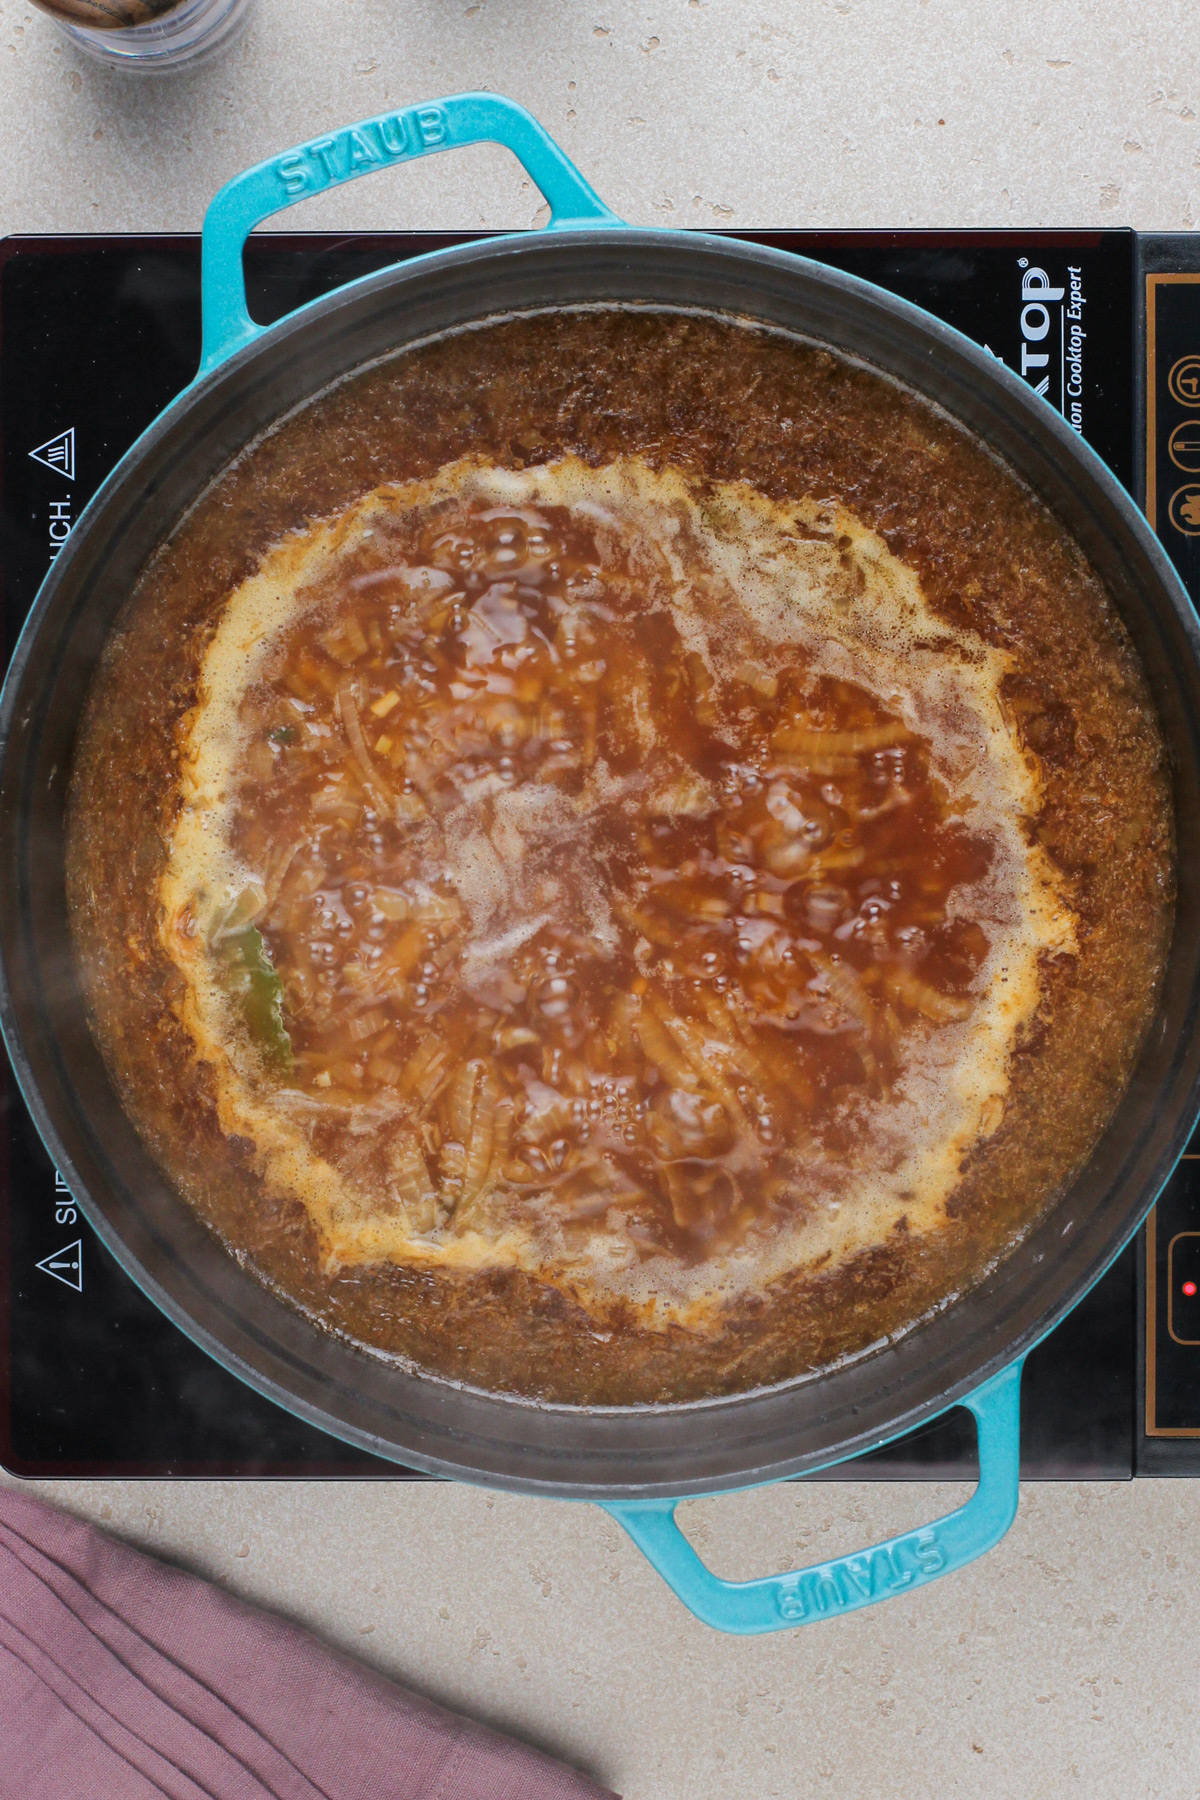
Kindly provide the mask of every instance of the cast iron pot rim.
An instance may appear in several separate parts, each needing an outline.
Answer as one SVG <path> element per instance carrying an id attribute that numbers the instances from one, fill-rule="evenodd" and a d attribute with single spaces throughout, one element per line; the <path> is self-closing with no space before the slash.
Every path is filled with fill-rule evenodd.
<path id="1" fill-rule="evenodd" d="M 952 327 L 874 284 L 795 253 L 703 233 L 621 227 L 587 228 L 486 238 L 431 252 L 368 275 L 290 313 L 199 377 L 162 411 L 106 478 L 89 503 L 39 591 L 18 639 L 0 699 L 0 786 L 3 781 L 18 692 L 31 649 L 55 592 L 84 546 L 94 520 L 198 399 L 239 376 L 262 352 L 304 332 L 310 323 L 385 289 L 401 290 L 447 268 L 594 248 L 709 256 L 736 266 L 757 265 L 857 298 L 921 334 L 931 358 L 941 347 L 969 366 L 1064 450 L 1121 513 L 1174 609 L 1196 661 L 1200 665 L 1200 627 L 1174 567 L 1127 492 L 1092 448 L 1016 374 Z M 0 955 L 0 1021 L 18 1082 L 38 1129 L 91 1225 L 124 1270 L 172 1322 L 218 1362 L 291 1413 L 389 1460 L 491 1486 L 588 1498 L 666 1491 L 651 1484 L 596 1488 L 505 1475 L 395 1447 L 359 1427 L 340 1421 L 252 1368 L 203 1326 L 141 1266 L 79 1181 L 33 1079 L 19 1038 L 5 961 Z M 711 1483 L 673 1483 L 669 1492 L 701 1492 L 745 1486 L 841 1461 L 941 1414 L 1046 1336 L 1120 1253 L 1137 1229 L 1186 1144 L 1200 1091 L 1198 1079 L 1156 1169 L 1156 1186 L 1050 1311 L 933 1399 L 917 1404 L 880 1431 L 817 1460 L 813 1452 Z M 756 1398 L 808 1391 L 823 1378 L 819 1371 L 771 1387 L 663 1405 L 577 1407 L 498 1393 L 414 1369 L 413 1376 L 451 1392 L 466 1391 L 511 1409 L 616 1418 L 716 1414 Z M 829 343 L 745 311 L 712 305 L 603 299 L 502 309 L 402 343 L 400 351 L 521 313 L 599 309 L 687 312 L 724 317 L 800 341 Z M 836 354 L 911 392 L 909 380 L 831 342 Z M 388 355 L 383 352 L 314 389 L 294 410 Z M 860 1362 L 880 1351 L 873 1345 L 850 1361 Z M 922 393 L 921 399 L 948 414 L 946 405 Z"/>

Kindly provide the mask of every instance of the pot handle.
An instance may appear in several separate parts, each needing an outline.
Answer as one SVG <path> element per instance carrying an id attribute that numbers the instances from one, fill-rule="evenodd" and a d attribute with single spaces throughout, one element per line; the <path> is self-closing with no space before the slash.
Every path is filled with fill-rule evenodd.
<path id="1" fill-rule="evenodd" d="M 605 205 L 551 137 L 527 110 L 506 97 L 487 93 L 465 93 L 383 114 L 299 145 L 237 175 L 220 190 L 207 208 L 202 235 L 203 346 L 200 373 L 204 374 L 262 333 L 247 311 L 242 256 L 246 237 L 262 221 L 300 200 L 373 171 L 445 149 L 485 142 L 498 144 L 514 153 L 552 208 L 547 230 L 622 223 Z"/>
<path id="2" fill-rule="evenodd" d="M 789 1573 L 735 1583 L 716 1576 L 701 1561 L 675 1522 L 676 1499 L 602 1502 L 681 1601 L 702 1622 L 718 1630 L 743 1635 L 764 1633 L 841 1615 L 912 1590 L 970 1562 L 993 1547 L 1006 1534 L 1017 1512 L 1020 1426 L 1019 1403 L 1022 1362 L 1018 1360 L 962 1401 L 976 1417 L 980 1476 L 976 1491 L 964 1506 L 931 1525 L 886 1541 L 860 1553 Z"/>

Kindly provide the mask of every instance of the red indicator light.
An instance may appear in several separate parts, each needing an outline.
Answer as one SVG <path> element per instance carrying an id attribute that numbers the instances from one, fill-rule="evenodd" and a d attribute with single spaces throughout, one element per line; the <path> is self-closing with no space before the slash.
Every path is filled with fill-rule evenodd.
<path id="1" fill-rule="evenodd" d="M 1182 1291 L 1185 1296 L 1190 1298 L 1195 1296 L 1197 1292 L 1197 1285 L 1195 1281 L 1189 1280 L 1182 1283 Z"/>

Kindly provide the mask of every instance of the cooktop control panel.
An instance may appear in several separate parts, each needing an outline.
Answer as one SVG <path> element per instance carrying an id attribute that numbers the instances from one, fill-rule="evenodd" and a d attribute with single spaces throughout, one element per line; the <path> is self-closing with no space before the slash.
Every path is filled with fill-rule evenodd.
<path id="1" fill-rule="evenodd" d="M 1200 235 L 1180 233 L 1142 236 L 1139 240 L 1138 319 L 1141 428 L 1137 448 L 1137 476 L 1148 518 L 1196 602 L 1200 603 Z M 1200 1137 L 1198 1133 L 1140 1234 L 1138 1294 L 1138 1429 L 1135 1439 L 1135 1473 L 1200 1475 Z"/>
<path id="2" fill-rule="evenodd" d="M 1138 1472 L 1200 1474 L 1200 1153 L 1184 1158 L 1146 1224 L 1141 1249 L 1143 1276 L 1141 1283 L 1141 1438 L 1137 1461 Z"/>

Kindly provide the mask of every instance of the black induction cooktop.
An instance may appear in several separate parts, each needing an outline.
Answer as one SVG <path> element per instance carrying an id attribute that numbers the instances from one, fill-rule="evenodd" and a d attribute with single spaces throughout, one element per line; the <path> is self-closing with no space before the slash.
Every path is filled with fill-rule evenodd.
<path id="1" fill-rule="evenodd" d="M 4 1064 L 0 1112 L 0 1464 L 18 1476 L 131 1475 L 411 1478 L 409 1472 L 356 1451 L 297 1420 L 226 1373 L 156 1310 L 102 1248 L 48 1158 Z M 1139 494 L 1194 597 L 1200 600 L 1200 235 L 1146 237 L 1116 232 L 745 233 L 751 240 L 815 257 L 878 283 L 940 315 L 1018 371 L 1104 458 L 1122 482 Z M 137 436 L 194 375 L 200 351 L 199 239 L 195 237 L 11 238 L 0 244 L 0 564 L 6 658 L 46 571 L 95 488 Z M 1200 1474 L 1200 1139 L 1167 1188 L 1147 1227 L 1072 1314 L 1028 1359 L 1022 1402 L 1022 1474 L 1027 1478 L 1118 1479 L 1140 1474 Z M 251 313 L 263 322 L 394 261 L 467 240 L 463 234 L 252 238 L 246 257 Z M 973 1473 L 975 1448 L 969 1416 L 957 1410 L 907 1438 L 814 1479 L 937 1479 Z"/>

